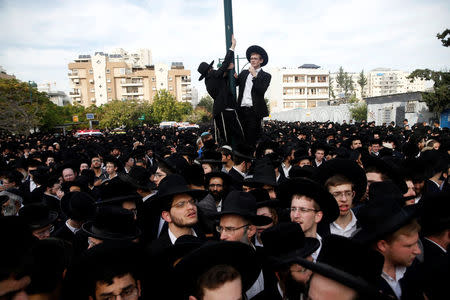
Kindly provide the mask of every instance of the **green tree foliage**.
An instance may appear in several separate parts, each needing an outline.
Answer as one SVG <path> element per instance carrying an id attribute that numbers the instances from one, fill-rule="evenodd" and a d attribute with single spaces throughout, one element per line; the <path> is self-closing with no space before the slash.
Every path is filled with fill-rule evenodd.
<path id="1" fill-rule="evenodd" d="M 442 71 L 435 71 L 427 69 L 416 69 L 407 77 L 412 81 L 416 78 L 427 80 L 434 80 L 433 92 L 423 92 L 422 95 L 423 99 L 426 103 L 430 111 L 434 112 L 437 116 L 444 110 L 450 108 L 450 72 Z M 444 47 L 448 47 L 449 43 L 449 38 L 445 39 L 446 35 L 450 35 L 450 30 L 448 29 L 441 34 L 436 35 L 442 42 Z"/>
<path id="2" fill-rule="evenodd" d="M 336 77 L 336 80 L 337 86 L 343 89 L 345 88 L 346 80 L 346 75 L 344 71 L 342 65 L 339 69 L 338 73 Z"/>
<path id="3" fill-rule="evenodd" d="M 184 115 L 192 113 L 192 108 L 191 104 L 178 102 L 176 100 L 172 94 L 165 90 L 160 90 L 155 96 L 152 104 L 150 110 L 152 123 L 159 123 L 163 121 L 182 121 Z"/>
<path id="4" fill-rule="evenodd" d="M 329 98 L 334 99 L 336 98 L 333 87 L 333 80 L 331 77 L 329 80 Z"/>
<path id="5" fill-rule="evenodd" d="M 99 114 L 99 124 L 101 128 L 107 128 L 111 129 L 122 126 L 129 127 L 133 127 L 138 125 L 140 121 L 139 118 L 144 114 L 149 115 L 150 110 L 150 106 L 144 103 L 144 104 L 134 101 L 121 101 L 115 100 L 101 106 L 101 111 L 97 114 Z"/>
<path id="6" fill-rule="evenodd" d="M 357 82 L 361 89 L 361 98 L 365 97 L 364 96 L 364 88 L 367 84 L 367 78 L 364 74 L 364 70 L 362 70 L 357 81 Z"/>
<path id="7" fill-rule="evenodd" d="M 213 100 L 209 95 L 205 95 L 207 96 L 202 97 L 197 105 L 197 107 L 202 107 L 208 112 L 211 114 L 213 113 Z"/>
<path id="8" fill-rule="evenodd" d="M 347 98 L 354 90 L 354 83 L 352 78 L 348 73 L 344 71 L 342 66 L 341 66 L 336 77 L 336 82 L 338 87 L 342 88 L 344 92 L 344 97 Z"/>
<path id="9" fill-rule="evenodd" d="M 14 79 L 0 79 L 0 129 L 11 133 L 28 135 L 31 130 L 39 128 L 42 130 L 48 130 L 52 128 L 62 120 L 61 115 L 61 109 L 51 102 L 46 94 L 39 92 L 36 88 L 32 87 L 27 83 Z"/>
<path id="10" fill-rule="evenodd" d="M 189 115 L 185 117 L 185 121 L 187 121 L 191 123 L 206 123 L 212 120 L 212 114 L 207 111 L 204 107 L 201 107 L 197 106 L 195 110 Z"/>
<path id="11" fill-rule="evenodd" d="M 350 110 L 351 115 L 352 119 L 356 120 L 356 121 L 360 122 L 367 119 L 367 104 L 364 102 L 361 103 L 352 105 L 349 110 Z"/>

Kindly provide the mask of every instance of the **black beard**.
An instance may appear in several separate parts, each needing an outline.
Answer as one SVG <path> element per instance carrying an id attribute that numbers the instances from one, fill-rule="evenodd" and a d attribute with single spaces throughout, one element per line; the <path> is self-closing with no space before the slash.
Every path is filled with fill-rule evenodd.
<path id="1" fill-rule="evenodd" d="M 210 192 L 212 196 L 216 202 L 220 202 L 222 200 L 223 196 L 223 192 Z"/>

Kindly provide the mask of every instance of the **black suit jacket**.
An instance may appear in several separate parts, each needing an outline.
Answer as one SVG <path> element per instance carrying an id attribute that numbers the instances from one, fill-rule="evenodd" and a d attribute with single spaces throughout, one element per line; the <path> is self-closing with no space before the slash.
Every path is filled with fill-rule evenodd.
<path id="1" fill-rule="evenodd" d="M 236 190 L 241 191 L 242 189 L 242 185 L 244 180 L 244 176 L 243 176 L 233 168 L 229 171 L 228 175 L 231 177 L 232 181 L 232 187 Z"/>
<path id="2" fill-rule="evenodd" d="M 436 245 L 424 238 L 422 240 L 424 256 L 423 268 L 422 268 L 424 291 L 429 299 L 444 299 L 446 294 L 448 295 L 448 286 L 450 286 L 450 269 L 448 252 L 446 253 Z"/>
<path id="3" fill-rule="evenodd" d="M 224 60 L 221 67 L 217 70 L 213 70 L 209 72 L 205 78 L 205 82 L 206 88 L 209 94 L 214 100 L 213 111 L 213 115 L 215 116 L 221 113 L 227 108 L 236 108 L 236 100 L 229 87 L 229 81 L 228 76 L 230 76 L 229 71 L 227 76 L 224 77 L 224 74 L 227 74 L 228 68 L 233 59 L 234 52 L 232 50 L 228 50 Z"/>
<path id="4" fill-rule="evenodd" d="M 264 99 L 264 95 L 266 91 L 269 86 L 271 79 L 271 75 L 265 72 L 261 69 L 258 74 L 253 80 L 253 86 L 251 92 L 253 107 L 255 110 L 257 116 L 261 119 L 269 115 L 268 109 Z M 236 85 L 239 86 L 238 107 L 241 107 L 242 100 L 247 78 L 249 74 L 249 70 L 243 70 L 239 75 L 236 81 Z"/>

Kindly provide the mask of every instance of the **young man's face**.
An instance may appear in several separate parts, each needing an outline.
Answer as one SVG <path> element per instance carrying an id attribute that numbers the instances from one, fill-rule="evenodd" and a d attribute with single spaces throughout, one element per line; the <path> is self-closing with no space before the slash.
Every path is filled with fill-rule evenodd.
<path id="1" fill-rule="evenodd" d="M 155 173 L 152 177 L 152 181 L 154 182 L 156 186 L 159 186 L 160 181 L 168 175 L 158 167 Z"/>
<path id="2" fill-rule="evenodd" d="M 137 300 L 140 296 L 141 292 L 140 281 L 134 279 L 129 273 L 121 277 L 114 277 L 112 284 L 108 284 L 104 282 L 97 281 L 96 285 L 95 296 L 95 300 L 102 300 L 111 299 L 113 296 L 116 300 L 120 294 L 120 300 L 125 298 L 131 300 Z M 92 296 L 89 296 L 90 300 L 93 300 Z"/>
<path id="3" fill-rule="evenodd" d="M 322 150 L 317 150 L 315 153 L 315 159 L 318 161 L 322 161 L 324 156 L 324 151 Z"/>
<path id="4" fill-rule="evenodd" d="M 333 280 L 318 274 L 314 274 L 311 279 L 309 291 L 308 295 L 308 299 L 317 300 L 333 299 L 334 300 L 348 300 L 355 299 L 356 295 L 357 295 L 356 291 L 337 282 Z"/>
<path id="5" fill-rule="evenodd" d="M 117 167 L 112 163 L 107 163 L 106 166 L 106 171 L 108 174 L 109 175 L 114 175 L 116 173 L 117 169 Z"/>
<path id="6" fill-rule="evenodd" d="M 163 217 L 168 223 L 172 223 L 179 227 L 191 227 L 198 222 L 197 212 L 197 208 L 193 199 L 190 195 L 186 194 L 178 194 L 173 197 L 173 201 L 169 212 L 163 212 L 163 214 L 166 213 Z"/>
<path id="7" fill-rule="evenodd" d="M 251 238 L 257 230 L 252 226 L 244 226 L 248 224 L 245 219 L 237 215 L 229 215 L 225 215 L 221 217 L 219 226 L 223 229 L 220 235 L 220 240 L 242 242 L 246 244 L 249 244 Z"/>
<path id="8" fill-rule="evenodd" d="M 373 144 L 372 147 L 372 151 L 375 153 L 379 152 L 380 148 L 380 145 L 378 144 Z"/>
<path id="9" fill-rule="evenodd" d="M 338 204 L 340 212 L 340 216 L 346 216 L 350 214 L 354 196 L 355 196 L 355 192 L 354 192 L 351 184 L 340 184 L 342 185 L 333 186 L 329 186 L 328 189 L 329 193 L 333 195 L 333 196 L 336 200 Z"/>
<path id="10" fill-rule="evenodd" d="M 314 200 L 308 197 L 304 196 L 294 195 L 291 202 L 291 207 L 290 218 L 292 222 L 298 223 L 301 225 L 302 229 L 307 237 L 315 237 L 316 229 L 318 224 L 322 218 L 322 211 L 316 211 L 314 207 Z"/>
<path id="11" fill-rule="evenodd" d="M 223 195 L 223 182 L 222 178 L 218 177 L 214 177 L 210 179 L 208 189 L 210 193 L 215 198 L 213 199 L 218 200 L 222 199 Z"/>
<path id="12" fill-rule="evenodd" d="M 263 63 L 263 59 L 262 59 L 261 55 L 260 55 L 256 53 L 252 53 L 250 57 L 250 63 L 252 67 L 256 69 L 260 68 L 262 63 Z"/>
<path id="13" fill-rule="evenodd" d="M 91 167 L 95 169 L 97 169 L 101 167 L 101 159 L 98 157 L 94 157 L 93 159 L 92 157 L 91 163 Z"/>
<path id="14" fill-rule="evenodd" d="M 362 144 L 360 140 L 353 140 L 352 142 L 351 149 L 355 150 L 356 149 L 362 147 Z"/>
<path id="15" fill-rule="evenodd" d="M 384 255 L 385 259 L 390 261 L 392 265 L 397 266 L 403 266 L 407 267 L 411 265 L 414 261 L 415 257 L 421 253 L 421 251 L 418 245 L 418 240 L 419 236 L 417 232 L 406 235 L 400 235 L 394 240 L 390 242 L 382 241 L 380 242 L 384 242 L 384 247 L 382 250 L 382 254 Z"/>

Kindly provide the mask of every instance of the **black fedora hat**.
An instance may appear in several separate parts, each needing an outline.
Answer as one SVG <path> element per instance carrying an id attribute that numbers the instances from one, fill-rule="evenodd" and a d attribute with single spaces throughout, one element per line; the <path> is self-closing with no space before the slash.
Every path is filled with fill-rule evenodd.
<path id="1" fill-rule="evenodd" d="M 370 185 L 369 190 L 369 200 L 368 204 L 362 207 L 357 214 L 358 221 L 362 228 L 355 234 L 353 238 L 363 243 L 369 243 L 374 242 L 389 234 L 394 232 L 412 220 L 417 217 L 418 211 L 417 205 L 409 205 L 404 207 L 401 203 L 403 201 L 396 199 L 402 197 L 401 193 L 397 195 L 387 194 L 392 191 L 391 185 L 394 183 L 384 182 L 375 182 Z"/>
<path id="2" fill-rule="evenodd" d="M 187 255 L 191 252 L 203 245 L 206 241 L 203 239 L 196 236 L 190 235 L 183 235 L 176 239 L 174 244 L 169 246 L 168 248 L 164 250 L 162 254 L 164 258 L 161 259 L 167 259 L 169 265 L 172 266 L 176 265 L 180 259 Z"/>
<path id="3" fill-rule="evenodd" d="M 87 220 L 91 219 L 95 216 L 96 212 L 96 208 L 95 201 L 90 195 L 84 192 L 71 192 L 64 195 L 61 200 L 61 209 L 64 214 L 69 218 L 76 220 Z"/>
<path id="4" fill-rule="evenodd" d="M 58 218 L 58 213 L 54 211 L 49 210 L 47 206 L 41 203 L 33 203 L 28 205 L 23 206 L 19 211 L 19 216 L 21 216 L 32 230 L 42 228 L 47 226 L 54 222 Z"/>
<path id="5" fill-rule="evenodd" d="M 115 206 L 103 206 L 105 207 L 100 207 L 94 221 L 89 221 L 82 225 L 83 231 L 87 233 L 87 235 L 101 240 L 118 241 L 133 240 L 141 235 L 141 231 L 137 226 L 134 219 L 134 215 L 130 210 Z"/>
<path id="6" fill-rule="evenodd" d="M 184 257 L 175 267 L 175 274 L 179 281 L 183 283 L 183 293 L 186 297 L 193 294 L 198 278 L 207 271 L 213 267 L 219 265 L 228 265 L 233 267 L 240 273 L 242 281 L 242 291 L 244 292 L 249 289 L 258 277 L 261 270 L 261 266 L 257 259 L 255 250 L 249 246 L 241 242 L 221 241 L 211 241 L 204 244 L 200 247 Z"/>
<path id="7" fill-rule="evenodd" d="M 293 195 L 302 195 L 313 199 L 320 207 L 320 209 L 323 213 L 321 223 L 330 223 L 336 220 L 339 215 L 339 208 L 335 199 L 323 186 L 312 180 L 307 178 L 291 178 L 279 185 L 279 198 L 283 207 L 290 207 Z"/>
<path id="8" fill-rule="evenodd" d="M 354 201 L 359 201 L 363 196 L 366 191 L 367 184 L 367 180 L 364 169 L 359 166 L 356 162 L 351 160 L 340 158 L 336 158 L 325 162 L 318 167 L 316 172 L 313 178 L 320 184 L 324 185 L 326 181 L 330 178 L 335 175 L 341 175 L 348 179 L 353 184 L 355 193 Z"/>
<path id="9" fill-rule="evenodd" d="M 450 229 L 450 192 L 441 192 L 434 194 L 426 195 L 422 201 L 422 208 L 420 216 L 420 223 L 422 227 L 422 232 L 426 235 L 439 233 L 446 229 Z"/>
<path id="10" fill-rule="evenodd" d="M 383 256 L 378 252 L 357 242 L 342 236 L 331 235 L 323 239 L 322 249 L 319 255 L 316 263 L 310 261 L 305 259 L 299 259 L 298 263 L 318 274 L 333 280 L 357 291 L 363 299 L 389 299 L 382 295 L 376 285 L 383 268 L 384 260 Z"/>
<path id="11" fill-rule="evenodd" d="M 253 148 L 250 146 L 246 144 L 237 144 L 233 149 L 232 151 L 233 155 L 244 159 L 250 161 L 254 160 L 255 159 L 253 155 Z"/>
<path id="12" fill-rule="evenodd" d="M 232 179 L 230 175 L 226 173 L 219 171 L 215 171 L 217 172 L 211 172 L 204 175 L 205 179 L 205 186 L 208 186 L 211 179 L 215 177 L 221 178 L 223 181 L 224 185 L 231 185 L 232 181 Z"/>
<path id="13" fill-rule="evenodd" d="M 320 247 L 320 242 L 315 238 L 305 237 L 300 224 L 291 222 L 283 222 L 265 230 L 261 234 L 261 239 L 264 246 L 265 252 L 269 259 L 271 267 L 274 269 L 279 269 L 297 262 L 297 257 L 306 258 L 316 251 Z"/>
<path id="14" fill-rule="evenodd" d="M 223 202 L 222 208 L 221 212 L 220 212 L 215 215 L 219 218 L 224 215 L 229 215 L 229 214 L 242 216 L 244 218 L 250 221 L 254 225 L 258 226 L 262 226 L 267 225 L 273 222 L 273 220 L 266 216 L 261 216 L 256 214 L 257 206 L 255 197 L 251 194 L 246 192 L 236 191 L 231 191 L 226 197 Z"/>
<path id="15" fill-rule="evenodd" d="M 252 53 L 256 53 L 260 55 L 263 60 L 263 62 L 261 65 L 261 67 L 266 65 L 268 62 L 268 55 L 266 51 L 261 47 L 257 45 L 251 45 L 246 51 L 246 56 L 248 61 L 250 62 L 250 58 Z"/>
<path id="16" fill-rule="evenodd" d="M 200 81 L 207 75 L 209 70 L 212 66 L 214 64 L 214 60 L 209 64 L 205 62 L 200 63 L 200 64 L 197 70 L 201 75 L 199 78 L 199 82 Z"/>
<path id="17" fill-rule="evenodd" d="M 137 204 L 141 203 L 142 202 L 142 198 L 139 194 L 135 193 L 132 194 L 123 196 L 122 196 L 110 198 L 100 201 L 99 200 L 96 204 L 99 206 L 106 205 L 117 205 L 121 206 L 123 202 L 133 202 Z"/>
<path id="18" fill-rule="evenodd" d="M 150 175 L 151 175 L 144 167 L 138 166 L 133 166 L 130 170 L 128 174 L 119 174 L 119 177 L 125 182 L 126 182 L 139 189 L 146 189 L 150 190 L 155 188 L 156 186 L 150 179 Z"/>
<path id="19" fill-rule="evenodd" d="M 257 185 L 255 186 L 266 185 L 276 186 L 278 185 L 276 181 L 276 176 L 273 164 L 271 162 L 268 158 L 264 158 L 256 160 L 255 165 L 253 172 L 253 176 L 251 177 L 245 178 L 243 184 L 247 186 L 252 186 Z"/>
<path id="20" fill-rule="evenodd" d="M 157 201 L 159 209 L 163 209 L 165 207 L 165 203 L 171 200 L 173 196 L 180 194 L 186 194 L 190 195 L 195 199 L 204 198 L 208 193 L 207 191 L 203 190 L 194 189 L 190 189 L 185 179 L 180 175 L 176 174 L 172 174 L 165 177 L 161 182 L 158 188 L 158 192 L 155 199 L 152 201 Z"/>
<path id="21" fill-rule="evenodd" d="M 273 200 L 271 199 L 267 190 L 261 188 L 257 188 L 250 191 L 248 192 L 251 194 L 255 197 L 256 201 L 256 204 L 257 208 L 266 207 L 270 207 L 274 208 L 279 206 L 280 202 L 277 200 Z"/>

